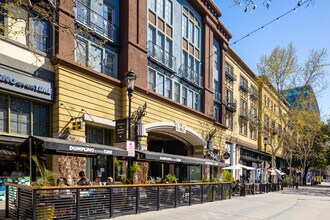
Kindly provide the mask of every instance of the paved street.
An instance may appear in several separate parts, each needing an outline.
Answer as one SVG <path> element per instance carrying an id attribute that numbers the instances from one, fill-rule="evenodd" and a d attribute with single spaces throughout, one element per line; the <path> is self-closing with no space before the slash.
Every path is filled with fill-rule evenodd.
<path id="1" fill-rule="evenodd" d="M 324 183 L 320 186 L 314 187 L 301 187 L 297 190 L 294 188 L 287 188 L 283 191 L 259 195 L 243 197 L 234 197 L 233 199 L 229 200 L 190 206 L 191 207 L 180 207 L 180 208 L 144 213 L 137 215 L 124 216 L 115 218 L 117 220 L 151 220 L 156 219 L 160 220 L 175 219 L 188 220 L 197 219 L 248 219 L 256 219 L 289 220 L 294 219 L 305 220 L 311 220 L 315 219 L 320 220 L 325 219 L 329 220 L 330 210 L 330 184 Z M 0 219 L 3 219 L 4 215 L 4 203 L 0 203 Z"/>
<path id="2" fill-rule="evenodd" d="M 153 212 L 144 213 L 137 215 L 126 216 L 114 218 L 117 220 L 151 220 L 156 219 L 160 220 L 173 219 L 190 219 L 227 219 L 259 219 L 286 220 L 290 219 L 309 220 L 315 219 L 319 220 L 326 219 L 330 219 L 330 184 L 323 183 L 323 186 L 313 187 L 302 187 L 297 190 L 292 188 L 287 188 L 282 192 L 276 192 L 260 195 L 241 197 L 236 197 L 231 200 L 222 201 L 172 209 Z"/>

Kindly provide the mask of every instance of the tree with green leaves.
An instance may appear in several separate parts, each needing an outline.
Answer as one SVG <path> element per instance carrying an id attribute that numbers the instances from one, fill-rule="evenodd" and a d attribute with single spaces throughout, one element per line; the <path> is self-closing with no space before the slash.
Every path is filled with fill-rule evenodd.
<path id="1" fill-rule="evenodd" d="M 323 69 L 328 66 L 327 59 L 327 53 L 326 49 L 315 50 L 311 50 L 308 59 L 301 65 L 298 64 L 298 59 L 296 53 L 296 49 L 291 42 L 287 47 L 276 47 L 269 56 L 265 55 L 262 56 L 257 66 L 261 81 L 261 85 L 269 83 L 276 89 L 278 113 L 273 116 L 279 124 L 280 132 L 275 132 L 262 129 L 263 136 L 278 140 L 270 143 L 272 160 L 275 161 L 275 155 L 281 152 L 288 162 L 290 170 L 290 175 L 292 175 L 292 162 L 293 156 L 297 153 L 295 147 L 299 146 L 298 137 L 309 131 L 305 125 L 298 123 L 303 122 L 298 118 L 308 117 L 304 114 L 313 114 L 309 111 L 306 111 L 308 105 L 315 104 L 315 96 L 307 96 L 309 88 L 312 88 L 313 94 L 317 95 L 323 91 L 327 85 L 323 80 L 327 73 Z M 287 98 L 288 92 L 292 92 L 296 93 L 295 88 L 299 87 L 299 93 L 295 94 L 295 105 L 291 105 L 289 109 L 285 109 L 283 104 Z M 301 155 L 302 164 L 306 164 L 306 158 L 309 158 L 309 153 Z M 318 111 L 315 117 L 309 116 L 316 120 L 313 125 L 319 125 L 316 121 L 321 122 Z M 309 147 L 313 146 L 315 139 L 309 135 Z"/>

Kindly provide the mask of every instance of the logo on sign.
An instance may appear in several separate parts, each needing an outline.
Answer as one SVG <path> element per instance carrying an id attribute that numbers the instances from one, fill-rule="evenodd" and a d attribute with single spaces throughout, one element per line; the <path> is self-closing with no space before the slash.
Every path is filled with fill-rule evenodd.
<path id="1" fill-rule="evenodd" d="M 128 152 L 128 156 L 131 157 L 135 157 L 135 142 L 133 141 L 127 141 L 126 144 L 126 148 Z"/>
<path id="2" fill-rule="evenodd" d="M 186 133 L 186 125 L 178 122 L 175 122 L 175 129 L 177 132 Z"/>

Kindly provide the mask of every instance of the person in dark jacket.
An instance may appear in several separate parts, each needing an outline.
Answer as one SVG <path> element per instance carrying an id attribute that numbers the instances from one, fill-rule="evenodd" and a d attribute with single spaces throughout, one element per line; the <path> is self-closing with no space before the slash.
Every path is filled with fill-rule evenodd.
<path id="1" fill-rule="evenodd" d="M 80 179 L 77 183 L 77 185 L 81 186 L 86 185 L 91 185 L 90 181 L 89 180 L 85 175 L 84 171 L 80 171 L 79 174 Z"/>

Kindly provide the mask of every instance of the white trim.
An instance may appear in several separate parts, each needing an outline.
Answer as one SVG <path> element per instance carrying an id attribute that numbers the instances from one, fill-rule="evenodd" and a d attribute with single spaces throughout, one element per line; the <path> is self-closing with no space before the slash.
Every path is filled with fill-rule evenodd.
<path id="1" fill-rule="evenodd" d="M 95 116 L 91 116 L 91 115 L 84 114 L 84 121 L 93 123 L 98 124 L 105 126 L 107 126 L 115 128 L 115 121 L 114 121 L 107 119 Z"/>
<path id="2" fill-rule="evenodd" d="M 143 126 L 142 130 L 143 132 L 144 137 L 145 136 L 149 135 L 146 133 L 153 131 L 166 131 L 175 134 L 184 139 L 190 143 L 194 146 L 201 146 L 206 147 L 207 143 L 198 133 L 191 128 L 187 126 L 185 130 L 186 130 L 186 133 L 177 132 L 175 129 L 176 127 L 175 122 L 154 122 L 144 125 Z"/>

